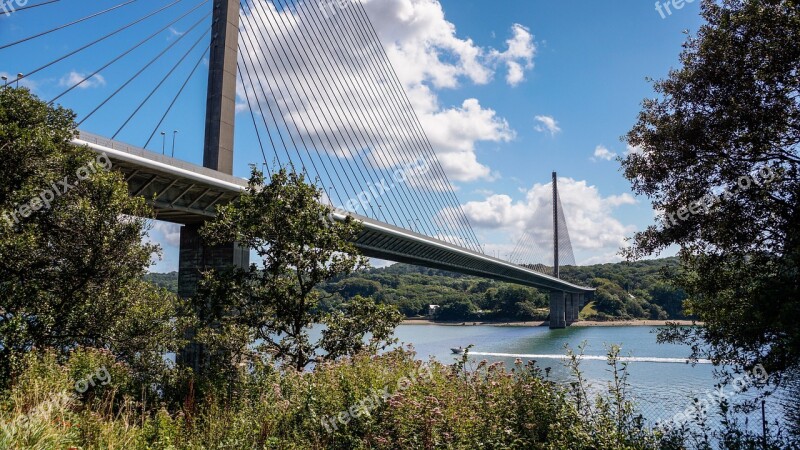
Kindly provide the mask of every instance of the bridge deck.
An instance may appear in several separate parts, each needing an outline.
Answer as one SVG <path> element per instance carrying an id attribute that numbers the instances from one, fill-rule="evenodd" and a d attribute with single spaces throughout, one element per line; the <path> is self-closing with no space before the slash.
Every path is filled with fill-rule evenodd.
<path id="1" fill-rule="evenodd" d="M 206 168 L 81 131 L 79 137 L 72 142 L 76 145 L 86 146 L 99 153 L 106 153 L 116 169 L 123 173 L 128 183 L 131 194 L 145 197 L 155 210 L 157 219 L 180 224 L 195 224 L 213 218 L 215 206 L 229 202 L 238 197 L 247 186 L 248 181 Z M 594 289 L 578 286 L 515 264 L 482 254 L 427 236 L 355 214 L 336 211 L 333 216 L 341 221 L 347 213 L 363 222 L 363 231 L 355 243 L 366 256 L 418 265 L 515 283 L 548 290 L 579 294 L 590 294 Z"/>

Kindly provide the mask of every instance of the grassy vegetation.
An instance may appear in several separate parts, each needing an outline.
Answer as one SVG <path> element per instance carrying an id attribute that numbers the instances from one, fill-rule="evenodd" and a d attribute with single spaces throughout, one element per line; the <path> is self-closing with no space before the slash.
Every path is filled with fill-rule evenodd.
<path id="1" fill-rule="evenodd" d="M 200 399 L 187 399 L 176 412 L 160 405 L 155 399 L 143 398 L 130 390 L 130 374 L 107 353 L 89 350 L 79 351 L 61 365 L 52 353 L 31 353 L 25 359 L 25 368 L 10 390 L 0 412 L 3 429 L 0 438 L 1 448 L 95 448 L 122 449 L 267 448 L 271 449 L 522 448 L 657 448 L 658 436 L 640 428 L 628 403 L 599 403 L 590 408 L 580 407 L 578 392 L 552 383 L 538 367 L 520 361 L 509 371 L 500 364 L 469 363 L 467 358 L 452 366 L 416 361 L 412 352 L 400 349 L 378 356 L 363 355 L 322 365 L 310 372 L 281 372 L 267 362 L 243 370 L 231 389 Z M 82 394 L 75 391 L 75 383 L 92 371 L 91 367 L 108 367 L 111 383 L 95 386 Z"/>
<path id="2" fill-rule="evenodd" d="M 586 304 L 582 310 L 580 311 L 579 316 L 580 320 L 586 320 L 591 317 L 597 317 L 597 311 L 595 307 L 595 302 L 593 301 Z"/>

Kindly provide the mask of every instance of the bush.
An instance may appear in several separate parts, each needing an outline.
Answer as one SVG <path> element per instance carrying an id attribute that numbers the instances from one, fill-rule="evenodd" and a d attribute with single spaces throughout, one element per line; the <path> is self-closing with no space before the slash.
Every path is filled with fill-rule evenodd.
<path id="1" fill-rule="evenodd" d="M 616 409 L 595 409 L 596 417 L 583 417 L 586 412 L 577 406 L 574 393 L 549 380 L 535 364 L 518 361 L 510 371 L 500 363 L 474 362 L 466 355 L 456 365 L 416 361 L 412 351 L 397 349 L 379 356 L 358 355 L 341 361 L 320 363 L 312 372 L 281 371 L 270 361 L 255 361 L 226 392 L 199 399 L 188 398 L 182 408 L 170 412 L 151 399 L 130 397 L 124 394 L 129 375 L 125 367 L 114 363 L 106 351 L 79 350 L 61 365 L 51 351 L 26 356 L 25 369 L 16 380 L 0 413 L 4 425 L 0 443 L 1 448 L 214 448 L 344 449 L 449 448 L 621 448 L 615 444 L 625 442 L 628 448 L 652 448 L 652 438 L 639 429 L 618 426 Z M 75 381 L 100 364 L 109 368 L 111 382 L 89 395 L 75 393 Z"/>

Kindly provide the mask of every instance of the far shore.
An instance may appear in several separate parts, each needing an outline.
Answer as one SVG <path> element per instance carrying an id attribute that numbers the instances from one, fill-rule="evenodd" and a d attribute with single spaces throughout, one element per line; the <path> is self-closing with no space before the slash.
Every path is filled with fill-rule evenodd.
<path id="1" fill-rule="evenodd" d="M 688 320 L 625 320 L 591 321 L 581 320 L 570 324 L 571 327 L 598 327 L 621 326 L 666 326 L 673 323 L 683 326 L 700 326 L 704 323 Z M 429 325 L 452 326 L 471 326 L 484 325 L 502 327 L 532 327 L 549 326 L 549 321 L 529 321 L 525 322 L 489 321 L 475 321 L 439 322 L 428 319 L 406 319 L 401 323 L 405 325 Z"/>

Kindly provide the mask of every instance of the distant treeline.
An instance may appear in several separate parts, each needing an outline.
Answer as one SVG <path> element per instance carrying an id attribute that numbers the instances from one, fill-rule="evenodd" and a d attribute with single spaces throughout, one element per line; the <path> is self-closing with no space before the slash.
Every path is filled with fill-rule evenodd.
<path id="1" fill-rule="evenodd" d="M 527 287 L 439 270 L 404 264 L 396 264 L 385 268 L 374 268 L 320 285 L 319 288 L 323 296 L 321 307 L 327 310 L 335 310 L 357 295 L 374 298 L 377 302 L 396 305 L 400 311 L 408 317 L 426 316 L 430 305 L 440 305 L 434 318 L 445 321 L 490 320 L 545 320 L 549 314 L 547 292 Z M 575 283 L 597 288 L 593 301 L 584 308 L 581 318 L 592 320 L 625 319 L 685 319 L 681 305 L 687 294 L 669 282 L 680 266 L 676 257 L 629 263 L 625 262 L 577 267 L 571 266 L 561 267 L 562 278 Z M 148 280 L 173 292 L 177 292 L 177 271 L 165 274 L 154 273 L 147 276 Z"/>

